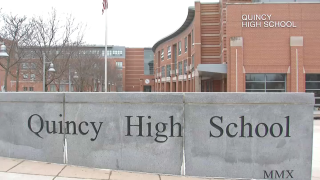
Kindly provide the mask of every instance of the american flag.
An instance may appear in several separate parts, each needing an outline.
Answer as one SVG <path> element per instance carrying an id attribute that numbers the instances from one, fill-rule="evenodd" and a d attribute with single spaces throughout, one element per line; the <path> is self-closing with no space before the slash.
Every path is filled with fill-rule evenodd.
<path id="1" fill-rule="evenodd" d="M 103 0 L 103 4 L 102 2 L 103 6 L 102 13 L 103 14 L 105 9 L 108 9 L 108 0 Z"/>

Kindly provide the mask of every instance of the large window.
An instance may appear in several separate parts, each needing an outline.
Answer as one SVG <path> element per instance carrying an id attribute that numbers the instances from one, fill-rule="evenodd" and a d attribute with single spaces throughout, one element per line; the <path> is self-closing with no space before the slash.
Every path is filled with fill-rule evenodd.
<path id="1" fill-rule="evenodd" d="M 161 54 L 161 61 L 165 60 L 164 59 L 164 49 L 162 49 Z"/>
<path id="2" fill-rule="evenodd" d="M 192 68 L 191 70 L 193 73 L 194 69 L 194 55 L 192 55 Z"/>
<path id="3" fill-rule="evenodd" d="M 169 46 L 168 49 L 168 59 L 171 59 L 171 46 Z"/>
<path id="4" fill-rule="evenodd" d="M 187 48 L 188 44 L 187 41 L 187 37 L 185 37 L 185 52 L 187 52 Z"/>
<path id="5" fill-rule="evenodd" d="M 171 65 L 167 65 L 166 68 L 167 70 L 166 77 L 170 77 L 170 75 Z"/>
<path id="6" fill-rule="evenodd" d="M 284 74 L 246 74 L 246 92 L 286 92 L 286 75 Z"/>
<path id="7" fill-rule="evenodd" d="M 320 74 L 306 74 L 306 92 L 309 93 L 314 93 L 315 99 L 315 107 L 320 107 Z"/>
<path id="8" fill-rule="evenodd" d="M 193 29 L 191 35 L 192 42 L 192 46 L 194 46 L 194 36 Z"/>
<path id="9" fill-rule="evenodd" d="M 144 50 L 144 75 L 153 75 L 154 73 L 154 55 L 152 50 L 147 48 L 145 49 Z"/>
<path id="10" fill-rule="evenodd" d="M 61 92 L 66 92 L 66 85 L 60 85 L 59 90 Z"/>
<path id="11" fill-rule="evenodd" d="M 50 85 L 50 92 L 56 92 L 56 86 L 54 85 Z"/>
<path id="12" fill-rule="evenodd" d="M 165 66 L 162 66 L 161 69 L 161 77 L 165 77 Z"/>
<path id="13" fill-rule="evenodd" d="M 122 69 L 123 67 L 122 66 L 122 62 L 116 62 L 116 65 L 117 69 Z"/>
<path id="14" fill-rule="evenodd" d="M 179 70 L 179 75 L 182 75 L 182 62 L 179 62 L 178 64 L 179 68 L 178 72 Z"/>
<path id="15" fill-rule="evenodd" d="M 179 55 L 181 55 L 182 50 L 182 46 L 181 41 L 179 41 L 178 46 L 179 49 L 178 50 Z"/>

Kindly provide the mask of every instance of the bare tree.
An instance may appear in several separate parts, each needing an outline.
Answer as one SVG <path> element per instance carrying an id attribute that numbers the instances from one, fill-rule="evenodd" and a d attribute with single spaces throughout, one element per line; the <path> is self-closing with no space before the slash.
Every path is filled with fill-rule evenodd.
<path id="1" fill-rule="evenodd" d="M 102 78 L 104 77 L 104 61 L 102 57 L 98 54 L 96 53 L 92 53 L 94 54 L 88 53 L 88 48 L 80 48 L 78 52 L 74 57 L 71 64 L 72 69 L 73 69 L 77 72 L 78 78 L 73 80 L 73 81 L 77 86 L 77 91 L 81 92 L 88 91 L 98 91 L 98 82 L 99 80 L 101 84 L 102 83 L 104 82 Z"/>
<path id="2" fill-rule="evenodd" d="M 61 80 L 65 76 L 69 66 L 69 61 L 74 53 L 78 48 L 79 46 L 83 44 L 84 29 L 81 24 L 76 24 L 75 19 L 71 15 L 67 16 L 63 22 L 57 17 L 57 13 L 54 8 L 50 14 L 49 20 L 42 17 L 38 17 L 33 19 L 35 26 L 35 35 L 33 41 L 31 42 L 34 46 L 33 50 L 39 60 L 38 64 L 43 66 L 44 57 L 46 62 L 50 62 L 54 64 L 56 72 L 48 74 L 47 72 L 50 66 L 45 66 L 45 75 L 43 80 L 43 68 L 37 70 L 36 76 L 41 79 L 45 82 L 45 91 L 48 90 L 47 86 L 57 80 Z"/>
<path id="3" fill-rule="evenodd" d="M 0 65 L 5 71 L 5 84 L 4 82 L 5 91 L 7 91 L 7 83 L 9 74 L 16 78 L 16 91 L 18 91 L 19 83 L 19 77 L 20 63 L 24 61 L 24 57 L 26 56 L 26 53 L 23 47 L 24 47 L 28 44 L 33 33 L 33 23 L 26 18 L 25 16 L 21 17 L 17 15 L 9 15 L 3 14 L 1 15 L 4 25 L 1 29 L 0 34 L 4 39 L 8 40 L 6 44 L 9 56 L 6 60 L 6 62 L 0 60 Z M 16 72 L 13 71 L 14 68 L 16 68 Z"/>

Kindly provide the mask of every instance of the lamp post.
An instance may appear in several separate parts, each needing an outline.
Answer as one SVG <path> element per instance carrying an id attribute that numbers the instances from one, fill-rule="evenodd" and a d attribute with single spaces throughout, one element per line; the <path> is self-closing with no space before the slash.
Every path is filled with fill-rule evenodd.
<path id="1" fill-rule="evenodd" d="M 69 66 L 69 92 L 73 92 L 71 90 L 71 77 L 70 64 Z M 73 78 L 76 79 L 78 79 L 78 76 L 76 71 L 75 70 Z"/>
<path id="2" fill-rule="evenodd" d="M 99 79 L 98 80 L 97 91 L 100 92 L 99 87 L 100 89 L 99 84 L 101 83 Z"/>
<path id="3" fill-rule="evenodd" d="M 9 64 L 9 56 L 6 51 L 6 47 L 3 43 L 3 45 L 1 45 L 0 50 L 0 57 L 6 57 L 7 59 L 7 67 L 8 68 Z M 5 79 L 5 84 L 4 89 L 5 93 L 7 90 L 7 79 Z M 9 70 L 7 69 L 6 71 L 6 78 Z"/>
<path id="4" fill-rule="evenodd" d="M 46 66 L 45 65 L 46 63 L 50 63 L 50 67 L 48 71 L 51 72 L 55 72 L 55 70 L 52 62 L 46 62 L 45 58 L 45 56 L 46 58 L 45 53 L 43 53 L 43 92 L 46 92 L 45 85 L 46 82 L 45 71 Z"/>

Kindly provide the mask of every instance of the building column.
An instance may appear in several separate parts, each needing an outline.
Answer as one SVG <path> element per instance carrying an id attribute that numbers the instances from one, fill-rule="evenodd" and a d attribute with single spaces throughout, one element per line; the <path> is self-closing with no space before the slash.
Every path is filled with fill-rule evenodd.
<path id="1" fill-rule="evenodd" d="M 291 58 L 290 69 L 290 74 L 287 75 L 290 76 L 290 92 L 305 92 L 305 74 L 303 68 L 304 68 L 303 59 L 303 36 L 291 36 L 290 39 Z"/>
<path id="2" fill-rule="evenodd" d="M 230 54 L 230 58 L 228 58 L 228 72 L 227 77 L 228 89 L 227 87 L 228 92 L 245 92 L 245 87 L 243 67 L 243 38 L 241 37 L 231 37 L 230 40 L 230 48 L 229 52 Z"/>
<path id="3" fill-rule="evenodd" d="M 160 76 L 159 88 L 159 92 L 162 92 L 162 73 L 161 71 Z"/>
<path id="4" fill-rule="evenodd" d="M 143 92 L 144 84 L 143 80 L 141 78 L 140 80 L 140 92 Z"/>
<path id="5" fill-rule="evenodd" d="M 194 78 L 195 86 L 195 91 L 193 92 L 201 92 L 201 80 L 199 76 L 198 70 L 196 68 L 195 70 L 195 74 Z"/>
<path id="6" fill-rule="evenodd" d="M 173 92 L 173 76 L 174 78 L 173 69 L 174 68 L 173 65 L 175 64 L 171 63 L 170 77 L 170 87 L 169 92 Z"/>

